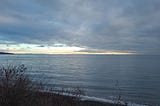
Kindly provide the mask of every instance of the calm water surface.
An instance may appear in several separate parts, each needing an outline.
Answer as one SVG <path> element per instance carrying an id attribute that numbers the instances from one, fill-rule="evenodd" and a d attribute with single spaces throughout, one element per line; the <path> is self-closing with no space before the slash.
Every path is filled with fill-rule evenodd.
<path id="1" fill-rule="evenodd" d="M 0 65 L 11 64 L 24 64 L 29 67 L 30 70 L 28 72 L 31 76 L 39 80 L 43 80 L 45 82 L 51 87 L 56 85 L 56 87 L 73 88 L 80 87 L 84 89 L 87 95 L 92 96 L 109 99 L 113 99 L 118 96 L 119 92 L 121 94 L 124 101 L 128 101 L 141 104 L 147 104 L 160 106 L 160 56 L 147 55 L 131 56 L 99 55 L 0 55 Z M 116 88 L 120 87 L 120 91 Z M 118 87 L 117 86 L 117 80 L 118 82 Z"/>

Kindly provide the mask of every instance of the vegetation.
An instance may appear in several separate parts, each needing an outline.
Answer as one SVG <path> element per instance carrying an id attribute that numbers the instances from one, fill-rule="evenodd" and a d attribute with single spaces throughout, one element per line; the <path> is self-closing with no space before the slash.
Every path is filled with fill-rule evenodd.
<path id="1" fill-rule="evenodd" d="M 81 90 L 77 90 L 74 92 L 77 96 L 76 97 L 72 97 L 61 95 L 60 94 L 62 93 L 57 93 L 57 94 L 46 92 L 42 92 L 42 86 L 40 83 L 36 83 L 31 80 L 25 73 L 25 72 L 27 69 L 24 64 L 23 66 L 23 64 L 19 66 L 11 66 L 13 65 L 5 66 L 0 66 L 0 106 L 117 106 L 117 103 L 116 105 L 112 104 L 101 103 L 90 101 L 81 101 L 79 96 L 82 92 Z"/>
<path id="2" fill-rule="evenodd" d="M 38 89 L 38 85 L 35 84 L 24 74 L 27 69 L 24 65 L 16 66 L 14 66 L 10 65 L 5 67 L 3 66 L 0 67 L 0 106 L 22 106 L 23 103 L 23 106 L 27 106 L 33 104 L 35 104 L 37 101 L 35 97 L 36 95 L 32 92 L 36 92 L 40 89 Z"/>

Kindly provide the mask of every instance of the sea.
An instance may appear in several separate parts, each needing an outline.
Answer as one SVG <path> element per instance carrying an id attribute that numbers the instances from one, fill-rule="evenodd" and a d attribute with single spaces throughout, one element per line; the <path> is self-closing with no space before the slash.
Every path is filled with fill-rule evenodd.
<path id="1" fill-rule="evenodd" d="M 87 98 L 92 98 L 95 100 L 109 101 L 113 101 L 120 100 L 136 106 L 137 105 L 156 106 L 160 106 L 160 55 L 77 55 L 73 54 L 67 55 L 50 55 L 40 54 L 36 55 L 30 54 L 25 55 L 0 55 L 0 66 L 10 65 L 15 65 L 24 64 L 28 69 L 26 73 L 35 80 L 44 82 L 47 88 L 57 88 L 61 89 L 61 88 L 69 90 L 78 88 L 84 91 L 84 95 L 83 96 Z"/>

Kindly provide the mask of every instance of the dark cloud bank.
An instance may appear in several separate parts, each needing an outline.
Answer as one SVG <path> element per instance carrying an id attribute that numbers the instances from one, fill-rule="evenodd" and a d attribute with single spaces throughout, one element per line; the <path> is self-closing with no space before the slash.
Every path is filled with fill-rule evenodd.
<path id="1" fill-rule="evenodd" d="M 135 51 L 139 53 L 152 54 L 160 54 L 160 16 L 160 0 L 0 0 L 0 43 L 2 44 L 6 42 L 22 43 L 39 44 L 51 44 L 57 42 L 63 43 L 69 45 L 81 46 L 90 48 L 95 49 L 105 50 L 126 51 Z"/>

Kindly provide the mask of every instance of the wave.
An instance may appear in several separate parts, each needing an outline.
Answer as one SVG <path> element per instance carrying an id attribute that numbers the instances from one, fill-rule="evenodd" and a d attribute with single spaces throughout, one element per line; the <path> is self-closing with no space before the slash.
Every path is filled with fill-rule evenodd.
<path id="1" fill-rule="evenodd" d="M 94 97 L 95 96 L 90 96 L 78 95 L 78 98 L 79 96 L 81 100 L 84 101 L 91 101 L 105 103 L 111 103 L 112 104 L 119 103 L 123 105 L 125 105 L 126 103 L 126 102 L 121 101 L 117 101 L 109 99 Z M 48 92 L 50 93 L 57 94 L 65 96 L 77 97 L 77 95 L 69 93 L 61 92 Z M 139 104 L 130 102 L 127 102 L 127 104 L 127 106 L 149 106 L 147 105 Z M 49 91 L 44 91 L 44 90 L 41 92 L 47 92 Z"/>
<path id="2" fill-rule="evenodd" d="M 108 99 L 101 98 L 89 96 L 83 96 L 82 94 L 81 99 L 81 100 L 85 100 L 94 101 L 106 103 L 112 103 L 113 104 L 119 102 L 117 101 L 116 101 Z M 128 102 L 127 102 L 127 106 L 148 106 L 146 105 L 139 104 Z M 121 101 L 120 100 L 120 104 L 126 105 L 125 104 L 125 102 Z"/>

